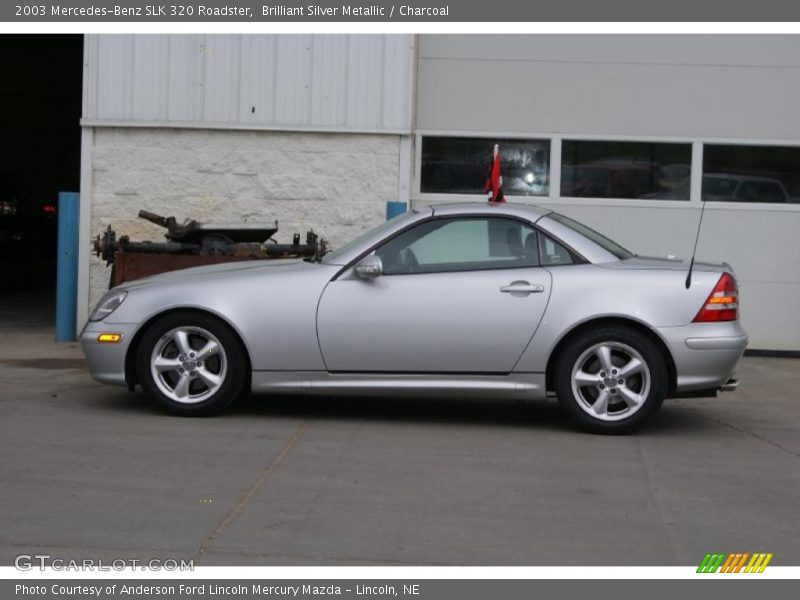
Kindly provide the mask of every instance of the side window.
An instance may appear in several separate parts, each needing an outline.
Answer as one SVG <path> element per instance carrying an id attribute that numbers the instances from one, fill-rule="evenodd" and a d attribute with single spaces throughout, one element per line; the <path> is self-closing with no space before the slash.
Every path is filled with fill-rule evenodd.
<path id="1" fill-rule="evenodd" d="M 561 265 L 574 264 L 573 256 L 566 247 L 544 234 L 540 233 L 539 235 L 541 262 L 541 266 L 557 266 Z"/>
<path id="2" fill-rule="evenodd" d="M 474 218 L 435 219 L 421 224 L 401 234 L 377 249 L 376 254 L 382 259 L 384 275 L 399 274 L 445 272 L 539 266 L 537 235 L 533 228 L 513 219 L 490 217 Z"/>

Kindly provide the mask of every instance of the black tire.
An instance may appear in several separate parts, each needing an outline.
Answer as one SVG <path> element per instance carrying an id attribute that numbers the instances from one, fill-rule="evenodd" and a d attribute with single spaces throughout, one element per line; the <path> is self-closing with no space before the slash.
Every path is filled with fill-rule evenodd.
<path id="1" fill-rule="evenodd" d="M 208 314 L 190 311 L 180 311 L 163 316 L 148 326 L 140 341 L 136 358 L 138 379 L 147 397 L 172 414 L 187 416 L 206 416 L 220 413 L 241 396 L 248 380 L 249 370 L 247 355 L 239 339 L 226 323 Z M 189 344 L 195 346 L 202 345 L 204 334 L 212 334 L 222 349 L 215 358 L 210 356 L 204 365 L 201 361 L 190 375 L 185 368 L 183 372 L 171 371 L 161 376 L 160 381 L 156 381 L 151 370 L 151 364 L 157 345 L 166 352 L 177 352 L 177 344 L 173 342 L 173 348 L 166 348 L 165 335 L 184 328 L 189 331 Z M 197 382 L 189 383 L 197 391 L 194 399 L 189 390 L 186 401 L 178 401 L 164 392 L 184 374 Z M 207 372 L 217 376 L 219 382 L 212 389 L 198 374 L 205 365 Z"/>
<path id="2" fill-rule="evenodd" d="M 667 393 L 668 387 L 668 372 L 662 351 L 648 336 L 635 329 L 622 326 L 600 326 L 579 333 L 569 338 L 561 349 L 554 372 L 554 384 L 560 405 L 570 420 L 583 429 L 594 433 L 613 434 L 631 433 L 647 422 L 659 409 Z M 622 366 L 631 355 L 630 350 L 639 355 L 647 370 L 642 369 L 639 374 L 632 375 L 615 388 L 605 385 L 608 380 L 600 376 L 606 371 L 594 372 L 594 368 L 601 368 L 598 350 L 599 345 L 611 349 L 612 366 Z M 580 360 L 582 372 L 590 372 L 598 378 L 598 384 L 585 384 L 583 388 L 577 384 L 578 394 L 573 385 L 573 369 L 577 368 Z M 605 418 L 596 417 L 594 412 L 590 414 L 603 391 L 610 392 L 606 411 L 598 410 Z M 635 408 L 622 395 L 622 387 L 643 399 Z M 616 376 L 606 372 L 610 379 L 616 380 Z M 644 384 L 646 376 L 649 380 L 649 385 Z"/>

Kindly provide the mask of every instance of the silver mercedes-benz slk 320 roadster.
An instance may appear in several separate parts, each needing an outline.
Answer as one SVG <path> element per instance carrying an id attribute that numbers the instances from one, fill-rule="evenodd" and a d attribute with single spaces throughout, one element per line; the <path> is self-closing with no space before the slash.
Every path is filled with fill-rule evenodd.
<path id="1" fill-rule="evenodd" d="M 214 414 L 228 406 L 249 386 L 256 393 L 536 399 L 554 391 L 568 417 L 591 431 L 618 433 L 634 430 L 654 414 L 668 395 L 707 395 L 736 387 L 734 372 L 748 340 L 738 320 L 738 292 L 735 278 L 729 266 L 696 263 L 687 289 L 688 262 L 638 257 L 584 225 L 556 213 L 530 205 L 468 203 L 423 207 L 387 222 L 318 260 L 240 262 L 188 269 L 131 282 L 110 290 L 98 303 L 80 337 L 93 377 L 104 383 L 143 387 L 145 394 L 172 412 L 188 415 Z"/>

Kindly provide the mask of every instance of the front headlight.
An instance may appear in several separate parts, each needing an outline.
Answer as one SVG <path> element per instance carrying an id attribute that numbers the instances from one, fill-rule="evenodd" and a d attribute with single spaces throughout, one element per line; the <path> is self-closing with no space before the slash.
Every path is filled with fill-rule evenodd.
<path id="1" fill-rule="evenodd" d="M 126 291 L 121 291 L 106 296 L 102 299 L 91 314 L 88 320 L 93 322 L 102 320 L 114 312 L 122 303 L 127 295 Z"/>

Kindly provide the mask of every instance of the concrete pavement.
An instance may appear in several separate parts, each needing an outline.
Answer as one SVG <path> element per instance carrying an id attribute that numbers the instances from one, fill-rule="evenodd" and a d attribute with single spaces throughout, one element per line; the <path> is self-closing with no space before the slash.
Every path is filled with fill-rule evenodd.
<path id="1" fill-rule="evenodd" d="M 68 558 L 195 558 L 198 565 L 248 564 L 575 565 L 696 565 L 707 551 L 774 552 L 773 564 L 800 564 L 800 401 L 800 360 L 746 358 L 740 368 L 741 389 L 714 399 L 669 400 L 651 426 L 637 435 L 624 437 L 591 436 L 570 429 L 553 401 L 528 404 L 418 400 L 290 398 L 256 398 L 215 419 L 188 419 L 164 415 L 137 393 L 95 384 L 87 374 L 77 344 L 54 344 L 47 312 L 25 311 L 13 319 L 4 309 L 0 329 L 0 564 L 12 564 L 16 555 L 39 553 Z"/>

